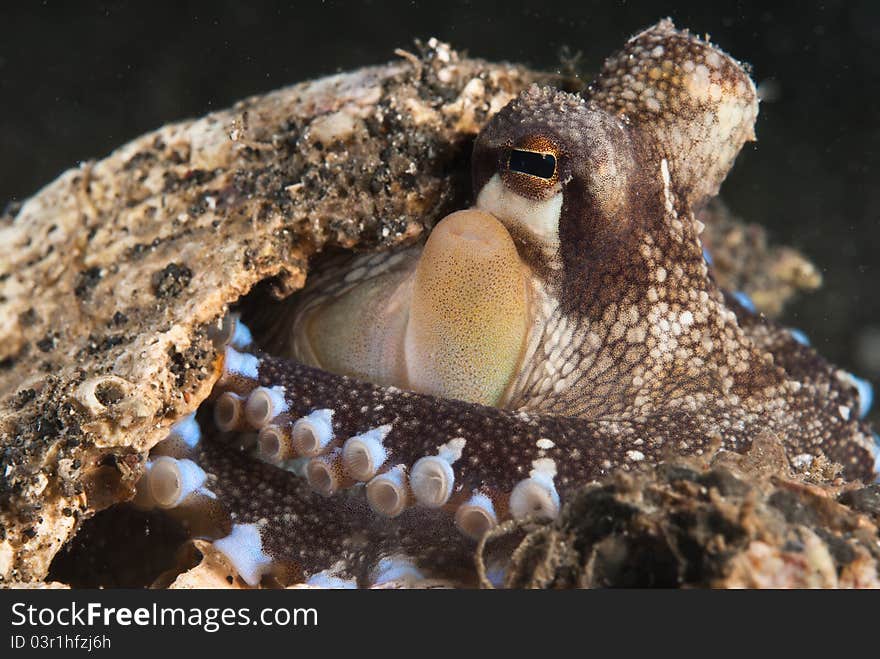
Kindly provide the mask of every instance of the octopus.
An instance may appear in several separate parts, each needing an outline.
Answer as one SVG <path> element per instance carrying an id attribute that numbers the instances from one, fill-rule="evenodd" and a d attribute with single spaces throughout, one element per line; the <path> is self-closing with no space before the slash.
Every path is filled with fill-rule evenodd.
<path id="1" fill-rule="evenodd" d="M 405 574 L 468 574 L 476 543 L 505 520 L 554 519 L 576 490 L 611 473 L 682 456 L 747 451 L 756 437 L 775 436 L 794 465 L 822 456 L 841 465 L 846 478 L 870 481 L 877 476 L 877 451 L 871 429 L 862 420 L 867 397 L 856 379 L 823 360 L 799 335 L 755 313 L 746 300 L 718 288 L 704 253 L 697 213 L 715 195 L 743 145 L 753 137 L 759 99 L 744 67 L 722 51 L 665 21 L 634 36 L 581 95 L 533 85 L 491 118 L 475 140 L 472 157 L 473 205 L 445 216 L 419 245 L 388 252 L 330 257 L 312 267 L 306 287 L 281 305 L 227 316 L 214 332 L 223 354 L 210 400 L 154 448 L 134 503 L 165 510 L 224 555 L 244 581 L 255 586 L 265 579 L 341 587 L 382 583 Z M 499 558 L 492 568 L 501 580 L 504 568 Z"/>

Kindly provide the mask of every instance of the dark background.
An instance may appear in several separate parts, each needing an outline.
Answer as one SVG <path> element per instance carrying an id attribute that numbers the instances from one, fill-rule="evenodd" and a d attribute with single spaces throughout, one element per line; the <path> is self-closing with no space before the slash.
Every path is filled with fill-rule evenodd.
<path id="1" fill-rule="evenodd" d="M 713 2 L 492 2 L 445 2 L 337 2 L 193 3 L 106 2 L 93 4 L 53 1 L 0 8 L 0 202 L 25 199 L 65 169 L 89 158 L 100 158 L 127 141 L 164 123 L 225 107 L 241 97 L 324 74 L 392 59 L 394 47 L 409 47 L 414 38 L 437 37 L 480 57 L 524 62 L 543 69 L 557 69 L 563 45 L 583 53 L 583 67 L 592 71 L 631 34 L 669 14 L 680 27 L 707 34 L 729 53 L 752 64 L 754 79 L 774 97 L 762 104 L 757 129 L 759 143 L 747 147 L 721 192 L 736 213 L 768 227 L 774 240 L 799 247 L 822 268 L 826 283 L 820 292 L 807 296 L 790 309 L 785 320 L 807 332 L 821 352 L 860 375 L 880 380 L 880 298 L 875 294 L 878 277 L 877 246 L 880 235 L 880 156 L 880 3 L 835 1 L 820 3 Z"/>

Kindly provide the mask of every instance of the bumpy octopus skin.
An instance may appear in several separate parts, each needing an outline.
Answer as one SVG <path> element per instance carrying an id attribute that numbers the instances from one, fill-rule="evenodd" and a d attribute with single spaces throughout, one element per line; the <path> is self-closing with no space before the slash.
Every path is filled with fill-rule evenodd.
<path id="1" fill-rule="evenodd" d="M 829 364 L 785 329 L 753 314 L 717 287 L 704 259 L 696 210 L 715 194 L 744 143 L 753 139 L 758 97 L 745 69 L 723 52 L 664 21 L 632 38 L 621 52 L 610 58 L 583 97 L 534 86 L 493 117 L 476 140 L 472 164 L 476 207 L 468 221 L 490 214 L 507 230 L 531 291 L 525 332 L 499 333 L 502 348 L 518 340 L 514 371 L 491 405 L 460 398 L 456 356 L 450 358 L 452 385 L 429 383 L 416 391 L 333 373 L 292 358 L 283 345 L 296 304 L 273 325 L 275 339 L 261 342 L 288 355 L 280 357 L 257 351 L 242 324 L 236 334 L 227 326 L 225 359 L 209 408 L 178 425 L 154 451 L 135 502 L 166 509 L 227 556 L 245 581 L 256 586 L 264 576 L 327 585 L 370 584 L 416 569 L 445 574 L 470 572 L 476 539 L 504 519 L 555 515 L 572 491 L 617 469 L 631 469 L 678 455 L 703 455 L 718 449 L 743 452 L 761 432 L 777 435 L 794 464 L 822 455 L 842 465 L 847 478 L 875 479 L 875 440 L 860 415 L 859 393 L 852 377 Z M 386 255 L 357 257 L 331 281 L 318 275 L 300 297 L 323 304 L 402 261 Z M 415 265 L 428 248 L 413 248 L 407 262 Z M 450 340 L 467 353 L 470 333 Z M 342 338 L 314 338 L 338 350 Z M 495 371 L 485 385 L 498 390 Z"/>

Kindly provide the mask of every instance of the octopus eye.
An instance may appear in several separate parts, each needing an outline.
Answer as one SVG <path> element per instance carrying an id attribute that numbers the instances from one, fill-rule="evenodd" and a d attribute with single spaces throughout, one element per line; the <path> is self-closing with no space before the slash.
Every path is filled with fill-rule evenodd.
<path id="1" fill-rule="evenodd" d="M 548 180 L 552 179 L 555 175 L 557 162 L 555 156 L 551 153 L 531 151 L 520 149 L 513 149 L 510 154 L 508 164 L 508 169 L 513 172 L 524 174 Z"/>

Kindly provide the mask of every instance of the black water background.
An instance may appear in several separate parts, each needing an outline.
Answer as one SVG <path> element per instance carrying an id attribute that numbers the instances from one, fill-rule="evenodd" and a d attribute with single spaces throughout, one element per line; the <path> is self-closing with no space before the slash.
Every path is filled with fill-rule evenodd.
<path id="1" fill-rule="evenodd" d="M 880 298 L 877 293 L 880 234 L 880 3 L 836 1 L 817 3 L 716 2 L 457 2 L 276 2 L 262 3 L 32 2 L 0 7 L 0 202 L 25 199 L 67 168 L 82 160 L 102 157 L 128 140 L 172 120 L 201 115 L 245 96 L 324 74 L 391 59 L 394 47 L 409 47 L 414 37 L 436 36 L 481 57 L 525 62 L 539 68 L 556 69 L 562 46 L 582 52 L 584 68 L 591 71 L 632 33 L 669 14 L 680 27 L 707 34 L 729 53 L 752 64 L 754 79 L 776 97 L 762 105 L 757 128 L 759 143 L 747 147 L 721 192 L 736 213 L 768 226 L 774 239 L 800 248 L 821 267 L 827 285 L 789 309 L 786 321 L 807 331 L 821 352 L 858 374 L 880 380 Z"/>

